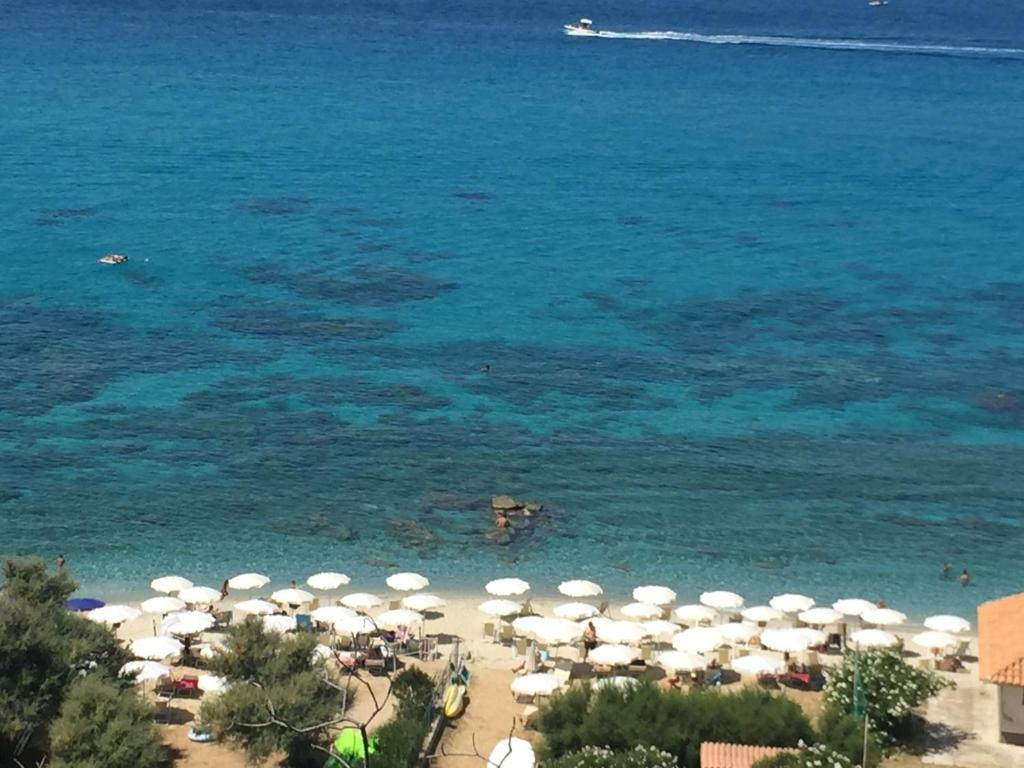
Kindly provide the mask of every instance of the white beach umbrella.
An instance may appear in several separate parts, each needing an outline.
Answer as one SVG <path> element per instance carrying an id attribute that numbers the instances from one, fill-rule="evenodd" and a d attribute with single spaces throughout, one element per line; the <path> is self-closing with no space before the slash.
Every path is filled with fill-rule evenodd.
<path id="1" fill-rule="evenodd" d="M 715 627 L 723 639 L 730 644 L 746 644 L 755 638 L 759 638 L 762 630 L 755 624 L 743 622 L 730 622 Z"/>
<path id="2" fill-rule="evenodd" d="M 791 593 L 786 593 L 773 597 L 769 602 L 769 606 L 785 613 L 795 613 L 808 610 L 815 605 L 815 599 L 804 595 Z"/>
<path id="3" fill-rule="evenodd" d="M 561 583 L 558 587 L 558 591 L 563 595 L 574 598 L 593 597 L 603 594 L 602 588 L 597 584 L 591 581 L 585 580 L 570 580 Z"/>
<path id="4" fill-rule="evenodd" d="M 676 607 L 672 613 L 673 618 L 677 621 L 686 624 L 694 624 L 713 621 L 718 618 L 718 611 L 713 608 L 706 605 L 693 604 Z"/>
<path id="5" fill-rule="evenodd" d="M 703 627 L 694 627 L 683 631 L 675 635 L 672 640 L 672 646 L 677 650 L 704 653 L 717 649 L 723 644 L 723 639 L 717 628 Z"/>
<path id="6" fill-rule="evenodd" d="M 333 623 L 335 630 L 343 634 L 355 635 L 366 634 L 374 634 L 377 630 L 376 624 L 370 618 L 361 615 L 357 615 L 353 617 L 343 618 Z"/>
<path id="7" fill-rule="evenodd" d="M 139 617 L 141 614 L 141 610 L 125 605 L 108 605 L 89 611 L 85 613 L 86 618 L 92 621 L 112 626 L 115 626 Z"/>
<path id="8" fill-rule="evenodd" d="M 419 574 L 410 572 L 401 572 L 389 576 L 385 581 L 388 587 L 396 591 L 408 592 L 419 591 L 429 586 L 429 580 L 425 577 Z"/>
<path id="9" fill-rule="evenodd" d="M 773 657 L 757 654 L 734 658 L 730 664 L 733 670 L 741 674 L 782 674 L 785 670 L 785 664 L 783 660 Z"/>
<path id="10" fill-rule="evenodd" d="M 401 603 L 403 607 L 422 612 L 427 611 L 437 611 L 445 607 L 446 603 L 441 597 L 431 594 L 422 593 L 415 594 L 402 598 Z"/>
<path id="11" fill-rule="evenodd" d="M 497 596 L 511 596 L 523 594 L 530 589 L 530 585 L 526 581 L 516 578 L 503 578 L 489 581 L 485 587 L 486 593 Z"/>
<path id="12" fill-rule="evenodd" d="M 240 602 L 234 605 L 234 609 L 244 613 L 256 615 L 268 615 L 280 612 L 280 607 L 274 603 L 259 599 L 252 599 Z"/>
<path id="13" fill-rule="evenodd" d="M 850 643 L 859 648 L 887 648 L 896 646 L 898 643 L 898 638 L 894 635 L 883 630 L 875 629 L 863 629 L 852 633 L 850 636 Z"/>
<path id="14" fill-rule="evenodd" d="M 216 675 L 208 674 L 203 674 L 198 676 L 198 687 L 207 694 L 218 694 L 224 691 L 229 685 L 225 678 Z"/>
<path id="15" fill-rule="evenodd" d="M 637 648 L 619 644 L 604 644 L 598 646 L 589 652 L 587 660 L 600 665 L 615 666 L 621 666 L 628 665 L 633 659 L 637 658 L 640 654 Z"/>
<path id="16" fill-rule="evenodd" d="M 483 602 L 478 606 L 478 610 L 492 617 L 499 617 L 512 615 L 517 613 L 522 610 L 522 604 L 511 600 L 495 599 Z"/>
<path id="17" fill-rule="evenodd" d="M 545 621 L 544 617 L 537 615 L 532 615 L 528 616 L 519 616 L 512 621 L 513 628 L 516 634 L 522 636 L 534 636 L 535 629 L 543 622 Z"/>
<path id="18" fill-rule="evenodd" d="M 553 674 L 543 673 L 533 673 L 513 678 L 511 685 L 511 690 L 518 695 L 533 696 L 537 695 L 548 696 L 552 694 L 561 687 L 561 682 Z"/>
<path id="19" fill-rule="evenodd" d="M 757 623 L 765 623 L 782 619 L 785 614 L 781 611 L 768 605 L 751 606 L 740 613 L 745 620 Z"/>
<path id="20" fill-rule="evenodd" d="M 573 602 L 559 605 L 554 608 L 553 613 L 557 617 L 575 620 L 587 619 L 595 616 L 599 613 L 596 607 L 587 603 Z"/>
<path id="21" fill-rule="evenodd" d="M 907 621 L 907 616 L 901 612 L 887 608 L 874 608 L 861 614 L 861 618 L 864 622 L 878 626 L 890 626 L 903 624 Z"/>
<path id="22" fill-rule="evenodd" d="M 315 621 L 333 625 L 342 620 L 357 617 L 357 612 L 349 608 L 342 606 L 323 606 L 312 611 L 311 618 Z"/>
<path id="23" fill-rule="evenodd" d="M 313 594 L 305 590 L 293 588 L 285 588 L 271 593 L 271 601 L 284 605 L 302 605 L 310 603 L 316 598 Z"/>
<path id="24" fill-rule="evenodd" d="M 400 608 L 387 611 L 382 613 L 376 617 L 375 622 L 378 627 L 386 629 L 395 629 L 401 626 L 409 627 L 415 624 L 421 624 L 424 619 L 422 614 L 410 609 Z"/>
<path id="25" fill-rule="evenodd" d="M 181 636 L 198 634 L 213 627 L 215 620 L 211 614 L 199 611 L 183 611 L 169 614 L 164 618 L 161 624 L 161 634 Z"/>
<path id="26" fill-rule="evenodd" d="M 656 663 L 664 669 L 668 671 L 681 671 L 688 672 L 707 668 L 708 660 L 703 656 L 699 654 L 685 651 L 674 650 L 659 654 L 656 659 Z"/>
<path id="27" fill-rule="evenodd" d="M 859 598 L 844 598 L 833 603 L 832 607 L 847 616 L 859 616 L 866 611 L 871 610 L 875 608 L 875 604 L 870 601 Z"/>
<path id="28" fill-rule="evenodd" d="M 941 650 L 954 648 L 958 645 L 959 639 L 950 633 L 931 630 L 914 635 L 911 639 L 912 643 L 921 648 L 929 650 Z"/>
<path id="29" fill-rule="evenodd" d="M 508 737 L 498 742 L 489 755 L 486 768 L 534 768 L 536 764 L 536 757 L 532 745 L 528 741 L 515 737 Z"/>
<path id="30" fill-rule="evenodd" d="M 147 613 L 164 615 L 170 613 L 182 610 L 186 608 L 186 603 L 178 598 L 167 596 L 161 596 L 148 599 L 142 602 L 140 606 L 143 612 Z"/>
<path id="31" fill-rule="evenodd" d="M 573 642 L 581 638 L 581 630 L 577 623 L 567 619 L 557 618 L 545 618 L 533 626 L 533 633 L 538 640 L 553 645 L 560 645 Z"/>
<path id="32" fill-rule="evenodd" d="M 621 614 L 631 619 L 642 620 L 648 620 L 657 618 L 662 615 L 662 610 L 660 606 L 652 603 L 636 602 L 625 605 L 621 610 Z"/>
<path id="33" fill-rule="evenodd" d="M 174 593 L 192 587 L 193 583 L 187 579 L 179 576 L 163 576 L 155 579 L 151 581 L 150 586 L 154 591 L 165 593 Z"/>
<path id="34" fill-rule="evenodd" d="M 659 619 L 646 621 L 641 624 L 647 635 L 657 640 L 670 641 L 673 636 L 679 631 L 679 626 L 670 621 Z"/>
<path id="35" fill-rule="evenodd" d="M 330 591 L 335 590 L 349 583 L 350 579 L 347 575 L 336 572 L 321 572 L 311 576 L 306 580 L 306 584 L 313 589 L 320 591 Z"/>
<path id="36" fill-rule="evenodd" d="M 297 623 L 295 617 L 277 614 L 275 615 L 265 615 L 261 617 L 262 624 L 267 631 L 283 634 L 294 631 L 297 629 Z"/>
<path id="37" fill-rule="evenodd" d="M 270 578 L 264 575 L 256 573 L 244 573 L 233 577 L 228 580 L 228 585 L 230 589 L 246 591 L 246 590 L 257 589 L 261 588 L 270 582 Z"/>
<path id="38" fill-rule="evenodd" d="M 335 656 L 334 650 L 329 646 L 319 643 L 313 648 L 312 659 L 314 663 L 322 661 L 325 662 L 332 660 Z"/>
<path id="39" fill-rule="evenodd" d="M 965 633 L 971 631 L 971 625 L 969 621 L 958 616 L 952 615 L 934 615 L 925 619 L 924 625 L 927 629 L 954 634 Z"/>
<path id="40" fill-rule="evenodd" d="M 653 585 L 648 585 L 635 588 L 632 593 L 634 601 L 641 603 L 647 603 L 657 605 L 668 605 L 675 602 L 677 596 L 675 592 L 668 587 Z"/>
<path id="41" fill-rule="evenodd" d="M 638 643 L 648 635 L 648 631 L 642 624 L 628 621 L 608 621 L 596 625 L 598 639 L 604 643 L 633 645 Z"/>
<path id="42" fill-rule="evenodd" d="M 826 607 L 816 607 L 801 612 L 797 615 L 799 620 L 811 625 L 824 626 L 837 623 L 842 620 L 843 614 L 839 611 L 835 609 Z"/>
<path id="43" fill-rule="evenodd" d="M 142 660 L 135 660 L 127 663 L 120 668 L 119 674 L 124 677 L 129 677 L 134 675 L 135 682 L 146 682 L 160 679 L 171 674 L 171 668 L 165 665 L 154 661 Z"/>
<path id="44" fill-rule="evenodd" d="M 805 631 L 804 629 L 786 628 L 784 629 L 770 629 L 763 631 L 760 637 L 760 642 L 763 647 L 783 652 L 797 652 L 807 650 L 816 638 L 812 633 L 816 630 Z"/>
<path id="45" fill-rule="evenodd" d="M 727 591 L 711 591 L 700 594 L 699 602 L 703 604 L 721 611 L 732 610 L 737 610 L 743 607 L 744 600 L 741 596 L 735 593 Z"/>
<path id="46" fill-rule="evenodd" d="M 167 636 L 156 636 L 138 639 L 131 641 L 129 648 L 132 654 L 138 658 L 158 661 L 163 659 L 181 656 L 183 645 L 175 639 Z"/>
<path id="47" fill-rule="evenodd" d="M 382 606 L 384 603 L 383 599 L 376 595 L 369 593 L 352 593 L 342 597 L 340 602 L 345 606 L 360 611 L 364 611 Z"/>
<path id="48" fill-rule="evenodd" d="M 220 591 L 209 587 L 201 586 L 194 586 L 180 590 L 178 594 L 179 599 L 183 600 L 187 604 L 195 604 L 206 605 L 218 602 L 222 599 Z"/>

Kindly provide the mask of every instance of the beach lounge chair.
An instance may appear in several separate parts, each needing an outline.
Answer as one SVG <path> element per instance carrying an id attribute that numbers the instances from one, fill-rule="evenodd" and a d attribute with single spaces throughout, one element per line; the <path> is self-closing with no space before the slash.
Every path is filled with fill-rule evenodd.
<path id="1" fill-rule="evenodd" d="M 198 684 L 198 676 L 186 675 L 176 680 L 173 683 L 176 698 L 177 697 L 198 698 L 201 694 Z"/>
<path id="2" fill-rule="evenodd" d="M 510 625 L 502 625 L 500 633 L 500 639 L 502 643 L 510 643 L 514 641 L 515 637 L 515 633 L 514 628 Z"/>
<path id="3" fill-rule="evenodd" d="M 309 632 L 311 633 L 315 631 L 313 622 L 311 616 L 308 614 L 296 614 L 295 617 L 297 630 L 300 632 Z"/>
<path id="4" fill-rule="evenodd" d="M 602 615 L 606 615 L 610 606 L 610 602 L 606 600 L 601 602 L 597 607 L 598 613 Z"/>
<path id="5" fill-rule="evenodd" d="M 213 630 L 223 630 L 231 625 L 233 618 L 233 611 L 222 611 L 216 616 Z"/>
<path id="6" fill-rule="evenodd" d="M 521 616 L 531 616 L 535 614 L 532 604 L 531 600 L 527 599 L 523 604 L 522 608 L 519 614 Z"/>
<path id="7" fill-rule="evenodd" d="M 488 622 L 483 624 L 483 635 L 485 639 L 494 640 L 495 634 L 495 623 Z"/>
<path id="8" fill-rule="evenodd" d="M 958 659 L 962 660 L 968 653 L 970 645 L 970 640 L 961 640 L 953 653 L 954 657 L 955 655 Z"/>
<path id="9" fill-rule="evenodd" d="M 571 681 L 572 670 L 568 668 L 561 668 L 557 667 L 551 672 L 557 680 L 558 679 L 563 687 L 568 687 Z"/>
<path id="10" fill-rule="evenodd" d="M 778 687 L 779 676 L 773 673 L 758 673 L 756 678 L 759 685 L 766 688 L 773 688 Z"/>
<path id="11" fill-rule="evenodd" d="M 521 727 L 525 730 L 534 730 L 536 718 L 539 709 L 536 705 L 530 704 L 525 706 L 519 716 L 519 720 Z"/>
<path id="12" fill-rule="evenodd" d="M 722 681 L 722 673 L 721 669 L 708 670 L 709 674 L 706 675 L 703 683 L 703 687 L 720 686 Z"/>
<path id="13" fill-rule="evenodd" d="M 514 647 L 516 655 L 525 656 L 527 652 L 527 642 L 526 638 L 520 637 L 516 637 L 514 640 Z"/>
<path id="14" fill-rule="evenodd" d="M 401 600 L 390 600 L 388 606 L 388 610 L 397 610 L 401 608 Z"/>

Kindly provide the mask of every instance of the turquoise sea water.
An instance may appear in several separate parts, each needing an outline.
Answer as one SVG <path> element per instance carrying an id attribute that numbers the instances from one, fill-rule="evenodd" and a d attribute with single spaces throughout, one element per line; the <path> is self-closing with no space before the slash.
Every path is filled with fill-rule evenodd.
<path id="1" fill-rule="evenodd" d="M 91 590 L 180 571 L 208 584 L 250 567 L 284 580 L 332 567 L 368 585 L 397 566 L 424 571 L 437 586 L 463 589 L 509 572 L 549 587 L 566 577 L 593 576 L 615 592 L 640 583 L 669 583 L 685 598 L 722 585 L 759 600 L 783 590 L 883 598 L 911 612 L 966 611 L 982 599 L 1018 589 L 1024 481 L 1024 19 L 1014 3 L 899 0 L 880 10 L 857 2 L 591 2 L 575 8 L 544 0 L 521 3 L 133 2 L 0 2 L 0 553 L 64 554 Z M 491 492 L 544 500 L 552 512 L 506 547 L 486 543 Z M 561 25 L 583 14 L 632 38 L 586 39 L 562 36 Z M 975 585 L 965 590 L 938 577 L 943 560 L 971 570 Z M 110 250 L 131 256 L 123 268 L 96 264 Z"/>

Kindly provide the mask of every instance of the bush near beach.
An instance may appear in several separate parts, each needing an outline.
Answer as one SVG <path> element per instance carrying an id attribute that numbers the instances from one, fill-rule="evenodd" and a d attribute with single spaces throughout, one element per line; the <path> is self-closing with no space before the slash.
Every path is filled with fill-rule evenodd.
<path id="1" fill-rule="evenodd" d="M 6 561 L 4 565 L 4 581 L 0 589 L 0 755 L 31 765 L 43 760 L 57 766 L 102 766 L 106 768 L 156 768 L 166 760 L 159 736 L 152 724 L 152 709 L 135 692 L 131 680 L 118 677 L 120 668 L 131 659 L 108 628 L 66 610 L 65 603 L 78 586 L 65 572 L 50 573 L 41 561 Z"/>

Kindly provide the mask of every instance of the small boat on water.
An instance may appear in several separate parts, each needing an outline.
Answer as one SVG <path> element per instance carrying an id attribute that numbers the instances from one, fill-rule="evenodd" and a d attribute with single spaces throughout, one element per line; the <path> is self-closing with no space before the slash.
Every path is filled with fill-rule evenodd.
<path id="1" fill-rule="evenodd" d="M 876 7 L 888 5 L 888 0 L 868 0 L 868 6 Z"/>
<path id="2" fill-rule="evenodd" d="M 593 20 L 586 18 L 581 18 L 576 24 L 565 24 L 564 27 L 566 34 L 578 36 L 596 36 L 601 33 L 597 30 L 593 29 Z"/>
<path id="3" fill-rule="evenodd" d="M 124 255 L 115 253 L 111 253 L 98 258 L 99 263 L 111 265 L 118 265 L 123 264 L 128 261 L 128 257 Z"/>

